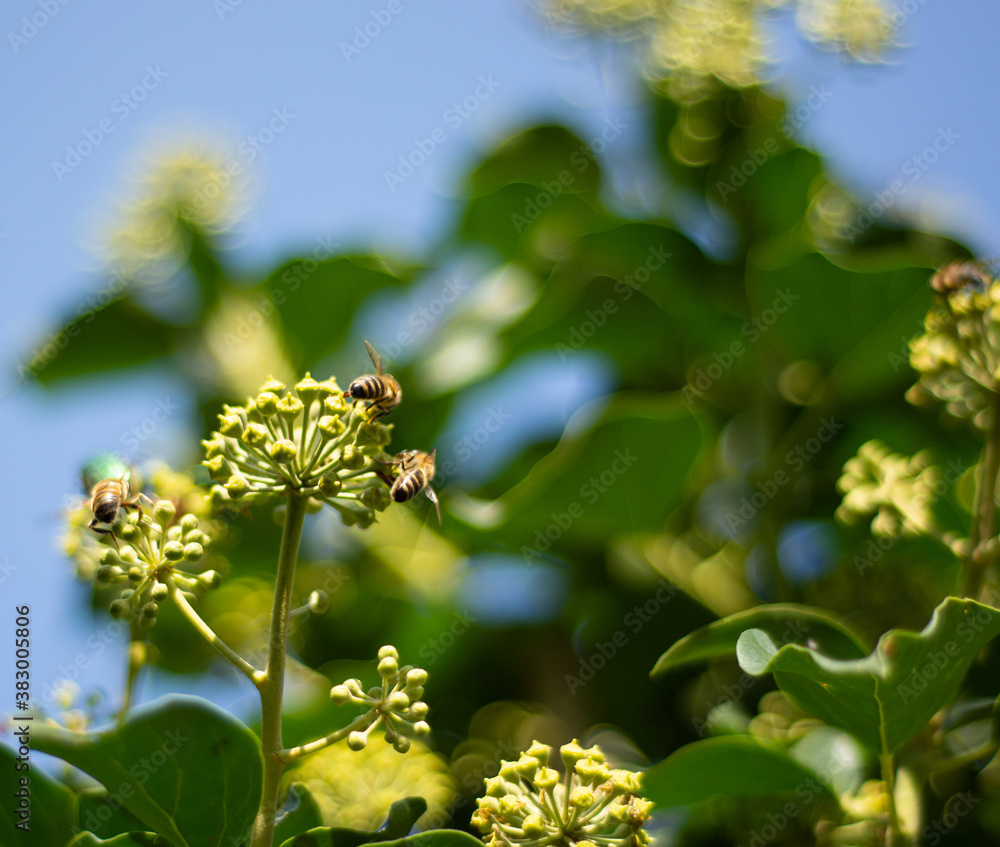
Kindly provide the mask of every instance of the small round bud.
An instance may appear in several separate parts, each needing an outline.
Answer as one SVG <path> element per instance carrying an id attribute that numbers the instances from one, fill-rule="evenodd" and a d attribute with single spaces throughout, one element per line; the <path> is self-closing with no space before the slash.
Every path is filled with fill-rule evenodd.
<path id="1" fill-rule="evenodd" d="M 176 525 L 168 529 L 165 536 L 166 541 L 181 541 L 183 532 L 180 526 Z"/>
<path id="2" fill-rule="evenodd" d="M 293 461 L 297 455 L 297 448 L 294 442 L 288 439 L 283 439 L 269 445 L 268 450 L 269 456 L 276 462 L 282 464 L 287 464 Z"/>
<path id="3" fill-rule="evenodd" d="M 151 598 L 155 601 L 162 601 L 168 596 L 169 592 L 168 586 L 160 582 L 156 582 L 152 587 L 150 593 Z"/>
<path id="4" fill-rule="evenodd" d="M 429 708 L 426 702 L 422 701 L 416 701 L 411 703 L 408 714 L 409 717 L 414 720 L 421 720 L 427 716 Z"/>
<path id="5" fill-rule="evenodd" d="M 254 404 L 258 412 L 265 417 L 270 417 L 277 413 L 278 409 L 279 398 L 275 393 L 268 391 L 264 391 L 255 399 Z"/>
<path id="6" fill-rule="evenodd" d="M 378 662 L 378 672 L 383 679 L 388 680 L 395 678 L 398 674 L 398 661 L 391 656 L 387 656 Z"/>
<path id="7" fill-rule="evenodd" d="M 303 402 L 297 397 L 289 393 L 279 401 L 277 405 L 277 410 L 284 418 L 290 422 L 294 420 L 302 411 L 304 407 Z"/>
<path id="8" fill-rule="evenodd" d="M 331 377 L 318 384 L 319 394 L 324 400 L 331 395 L 335 395 L 339 396 L 343 393 L 341 389 L 334 378 Z"/>
<path id="9" fill-rule="evenodd" d="M 354 751 L 358 751 L 364 748 L 367 743 L 367 734 L 364 732 L 358 731 L 354 731 L 349 734 L 348 741 L 348 747 Z"/>
<path id="10" fill-rule="evenodd" d="M 139 616 L 137 623 L 139 628 L 144 631 L 147 631 L 152 629 L 156 622 L 155 617 Z"/>
<path id="11" fill-rule="evenodd" d="M 559 775 L 557 771 L 551 768 L 543 767 L 537 773 L 534 782 L 537 787 L 544 790 L 550 789 L 558 783 L 559 779 Z"/>
<path id="12" fill-rule="evenodd" d="M 202 462 L 203 465 L 207 467 L 210 477 L 214 481 L 221 481 L 226 479 L 232 475 L 232 465 L 223 455 L 217 455 Z"/>
<path id="13" fill-rule="evenodd" d="M 372 446 L 379 447 L 389 444 L 391 437 L 390 433 L 387 427 L 378 423 L 365 423 L 360 426 L 358 432 L 355 443 L 359 449 Z"/>
<path id="14" fill-rule="evenodd" d="M 218 588 L 222 582 L 222 575 L 218 572 L 214 570 L 209 570 L 204 572 L 197 577 L 197 581 L 206 588 L 211 589 Z"/>
<path id="15" fill-rule="evenodd" d="M 423 686 L 426 684 L 428 677 L 427 671 L 421 668 L 411 668 L 406 675 L 406 683 L 407 687 L 412 687 Z"/>
<path id="16" fill-rule="evenodd" d="M 124 540 L 132 544 L 134 544 L 138 542 L 142 535 L 141 529 L 133 524 L 128 523 L 123 525 L 119 531 L 120 537 Z"/>
<path id="17" fill-rule="evenodd" d="M 339 416 L 325 415 L 318 420 L 318 427 L 323 438 L 328 439 L 337 438 L 346 431 L 346 426 L 343 421 Z"/>
<path id="18" fill-rule="evenodd" d="M 285 384 L 276 379 L 272 376 L 269 376 L 267 380 L 261 389 L 261 392 L 271 392 L 280 395 L 284 393 L 286 387 Z"/>
<path id="19" fill-rule="evenodd" d="M 250 423 L 241 436 L 240 441 L 250 447 L 259 447 L 266 441 L 268 433 L 267 429 L 263 424 L 255 423 Z"/>
<path id="20" fill-rule="evenodd" d="M 180 561 L 184 556 L 184 547 L 179 541 L 168 541 L 163 547 L 162 551 L 165 558 L 169 561 Z"/>
<path id="21" fill-rule="evenodd" d="M 206 451 L 206 457 L 210 459 L 218 456 L 222 456 L 225 454 L 227 447 L 225 440 L 220 437 L 209 440 L 203 440 L 202 444 Z"/>
<path id="22" fill-rule="evenodd" d="M 357 513 L 356 519 L 356 523 L 360 528 L 365 529 L 371 526 L 375 521 L 374 514 L 370 511 Z"/>
<path id="23" fill-rule="evenodd" d="M 377 655 L 379 660 L 390 657 L 398 661 L 399 655 L 397 649 L 392 645 L 384 645 L 379 650 Z"/>
<path id="24" fill-rule="evenodd" d="M 365 457 L 356 447 L 349 445 L 343 449 L 341 457 L 341 464 L 346 468 L 350 470 L 357 470 L 363 467 L 365 462 Z"/>
<path id="25" fill-rule="evenodd" d="M 396 691 L 389 695 L 385 702 L 385 706 L 390 710 L 394 712 L 402 712 L 410 706 L 410 701 L 407 695 L 400 691 Z"/>
<path id="26" fill-rule="evenodd" d="M 328 497 L 335 497 L 342 489 L 342 482 L 334 472 L 321 477 L 319 484 L 319 488 L 322 494 Z"/>
<path id="27" fill-rule="evenodd" d="M 545 834 L 545 825 L 541 816 L 536 814 L 527 815 L 522 824 L 521 828 L 525 836 L 529 838 L 536 838 Z"/>
<path id="28" fill-rule="evenodd" d="M 145 571 L 139 566 L 134 566 L 129 568 L 127 576 L 129 581 L 134 584 L 140 583 L 145 578 Z"/>
<path id="29" fill-rule="evenodd" d="M 594 793 L 588 788 L 582 786 L 578 786 L 572 790 L 570 797 L 570 802 L 575 806 L 582 809 L 586 809 L 593 805 L 594 799 Z"/>
<path id="30" fill-rule="evenodd" d="M 364 504 L 377 511 L 384 511 L 392 501 L 387 487 L 383 484 L 377 482 L 364 489 L 361 495 L 361 500 Z"/>
<path id="31" fill-rule="evenodd" d="M 425 721 L 419 721 L 414 723 L 412 728 L 415 736 L 419 738 L 426 737 L 430 732 L 430 725 Z"/>
<path id="32" fill-rule="evenodd" d="M 120 619 L 126 616 L 128 611 L 128 605 L 123 599 L 116 599 L 110 603 L 110 613 L 113 618 Z"/>
<path id="33" fill-rule="evenodd" d="M 411 743 L 409 739 L 404 736 L 397 736 L 395 740 L 392 743 L 395 750 L 400 753 L 405 753 L 410 749 Z"/>
<path id="34" fill-rule="evenodd" d="M 331 687 L 330 696 L 335 705 L 345 705 L 351 702 L 351 693 L 349 689 L 346 685 L 341 684 Z"/>
<path id="35" fill-rule="evenodd" d="M 321 390 L 320 384 L 315 381 L 307 371 L 304 378 L 295 385 L 295 390 L 301 400 L 305 403 L 311 403 L 319 394 Z"/>
<path id="36" fill-rule="evenodd" d="M 588 754 L 578 743 L 575 738 L 572 742 L 561 746 L 560 751 L 561 757 L 567 769 L 571 770 L 577 761 L 586 758 Z"/>
<path id="37" fill-rule="evenodd" d="M 204 553 L 204 549 L 202 545 L 198 543 L 189 543 L 183 546 L 183 556 L 185 560 L 194 562 L 200 560 Z"/>
<path id="38" fill-rule="evenodd" d="M 310 593 L 307 603 L 311 613 L 318 614 L 322 614 L 326 612 L 329 607 L 329 596 L 324 590 L 315 590 Z"/>
<path id="39" fill-rule="evenodd" d="M 117 565 L 122 561 L 117 550 L 109 547 L 102 550 L 100 556 L 99 560 L 102 565 Z"/>
<path id="40" fill-rule="evenodd" d="M 176 506 L 169 500 L 158 500 L 154 507 L 153 514 L 154 518 L 161 526 L 165 526 L 174 516 L 176 512 Z"/>
<path id="41" fill-rule="evenodd" d="M 187 513 L 180 519 L 180 527 L 183 533 L 188 533 L 198 529 L 198 520 L 197 516 L 191 513 Z"/>
<path id="42" fill-rule="evenodd" d="M 183 533 L 183 534 L 180 540 L 186 544 L 196 543 L 205 546 L 209 543 L 209 539 L 207 535 L 199 530 L 196 529 L 189 532 Z"/>
<path id="43" fill-rule="evenodd" d="M 342 395 L 342 392 L 338 391 L 325 398 L 323 406 L 325 414 L 337 416 L 341 415 L 347 411 L 349 407 Z"/>
<path id="44" fill-rule="evenodd" d="M 96 578 L 99 583 L 104 584 L 109 584 L 114 581 L 117 577 L 121 575 L 121 570 L 113 565 L 103 565 L 96 571 Z"/>
<path id="45" fill-rule="evenodd" d="M 235 500 L 240 498 L 251 492 L 251 488 L 250 484 L 246 478 L 237 474 L 235 474 L 228 479 L 224 486 L 230 497 Z"/>
<path id="46" fill-rule="evenodd" d="M 158 604 L 154 602 L 150 602 L 142 608 L 142 614 L 146 617 L 153 618 L 157 617 L 159 610 Z"/>
<path id="47" fill-rule="evenodd" d="M 242 434 L 245 424 L 241 416 L 234 413 L 233 414 L 219 415 L 220 423 L 219 431 L 222 435 L 230 437 L 237 438 Z"/>

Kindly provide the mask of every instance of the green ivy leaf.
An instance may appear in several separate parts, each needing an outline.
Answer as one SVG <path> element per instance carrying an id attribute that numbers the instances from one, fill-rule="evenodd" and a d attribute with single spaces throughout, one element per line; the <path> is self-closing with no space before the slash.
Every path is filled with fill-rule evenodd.
<path id="1" fill-rule="evenodd" d="M 105 841 L 88 832 L 81 833 L 69 843 L 66 847 L 169 847 L 167 840 L 153 833 L 135 831 L 117 835 Z"/>
<path id="2" fill-rule="evenodd" d="M 825 654 L 842 658 L 861 658 L 866 652 L 863 640 L 829 613 L 818 608 L 796 604 L 771 604 L 760 606 L 734 614 L 701 628 L 678 640 L 659 659 L 650 674 L 654 677 L 691 664 L 734 653 L 741 633 L 750 629 L 764 630 L 778 643 L 804 643 L 808 640 L 818 646 Z"/>
<path id="3" fill-rule="evenodd" d="M 417 820 L 427 809 L 426 801 L 420 797 L 408 797 L 392 803 L 386 823 L 375 831 L 364 831 L 346 828 L 318 827 L 281 843 L 281 847 L 357 847 L 361 845 L 378 842 L 393 842 L 405 839 Z"/>
<path id="4" fill-rule="evenodd" d="M 316 801 L 305 783 L 295 782 L 290 785 L 290 793 L 294 793 L 297 804 L 294 808 L 280 815 L 276 822 L 273 843 L 280 844 L 294 837 L 307 831 L 323 825 L 322 813 Z"/>
<path id="5" fill-rule="evenodd" d="M 32 746 L 76 766 L 102 783 L 110 794 L 149 828 L 167 837 L 174 847 L 228 847 L 248 830 L 259 805 L 263 774 L 263 764 L 259 741 L 253 732 L 229 714 L 199 697 L 169 696 L 134 711 L 122 725 L 99 733 L 76 733 L 50 726 L 39 726 L 32 735 Z"/>
<path id="6" fill-rule="evenodd" d="M 743 799 L 786 793 L 795 794 L 799 800 L 813 799 L 818 796 L 832 797 L 829 787 L 814 771 L 792 758 L 786 750 L 775 744 L 744 736 L 730 735 L 695 742 L 685 746 L 651 768 L 643 776 L 641 793 L 659 807 L 688 806 L 720 794 Z"/>
<path id="7" fill-rule="evenodd" d="M 19 763 L 17 753 L 0 744 L 0 843 L 6 847 L 35 847 L 39 845 L 63 845 L 71 838 L 77 818 L 77 802 L 74 793 L 66 786 L 48 776 L 33 763 L 29 761 L 30 771 L 15 770 Z M 21 802 L 17 792 L 27 788 L 30 816 L 28 832 L 15 826 L 24 820 L 15 813 Z M 31 747 L 36 748 L 37 728 L 34 721 L 26 722 L 29 726 Z M 20 785 L 22 777 L 30 780 L 27 786 Z M 15 716 L 13 727 L 19 728 Z"/>
<path id="8" fill-rule="evenodd" d="M 832 658 L 801 644 L 778 645 L 767 630 L 751 629 L 739 636 L 736 655 L 742 668 L 752 674 L 773 673 L 777 683 L 797 706 L 831 724 L 849 731 L 876 753 L 892 753 L 922 729 L 936 712 L 956 695 L 968 668 L 980 649 L 1000 631 L 1000 610 L 958 597 L 948 597 L 936 608 L 928 625 L 919 633 L 895 629 L 882 635 L 874 652 L 864 658 L 849 660 Z"/>
<path id="9" fill-rule="evenodd" d="M 114 836 L 144 829 L 142 821 L 122 805 L 120 798 L 112 798 L 104 788 L 82 790 L 78 796 L 79 808 L 79 826 L 85 831 L 102 838 L 110 838 Z"/>

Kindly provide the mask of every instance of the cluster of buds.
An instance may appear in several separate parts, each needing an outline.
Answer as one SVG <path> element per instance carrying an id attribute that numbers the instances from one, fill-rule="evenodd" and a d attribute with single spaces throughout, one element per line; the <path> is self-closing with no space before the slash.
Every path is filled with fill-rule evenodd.
<path id="1" fill-rule="evenodd" d="M 359 679 L 350 679 L 332 688 L 329 696 L 336 705 L 359 704 L 368 710 L 351 724 L 356 728 L 348 735 L 348 746 L 354 750 L 361 750 L 366 746 L 370 732 L 380 724 L 384 727 L 384 740 L 402 754 L 410 748 L 410 737 L 423 738 L 429 734 L 431 726 L 425 721 L 429 707 L 421 699 L 428 676 L 425 670 L 408 666 L 399 667 L 398 651 L 388 644 L 380 649 L 378 655 L 378 671 L 383 683 L 364 691 Z"/>
<path id="2" fill-rule="evenodd" d="M 172 582 L 182 592 L 196 594 L 221 584 L 221 575 L 213 570 L 201 571 L 196 567 L 203 558 L 211 538 L 199 528 L 198 516 L 188 513 L 175 523 L 176 508 L 170 500 L 155 501 L 151 520 L 135 511 L 116 525 L 115 532 L 126 543 L 119 548 L 104 547 L 100 555 L 100 565 L 95 575 L 99 584 L 124 586 L 118 598 L 111 602 L 110 609 L 113 618 L 133 620 L 141 629 L 147 630 L 153 627 L 159 612 L 159 605 L 169 594 L 168 582 Z"/>
<path id="3" fill-rule="evenodd" d="M 308 375 L 290 390 L 273 378 L 267 381 L 256 398 L 250 398 L 243 407 L 225 406 L 218 431 L 204 443 L 210 477 L 221 485 L 213 488 L 213 497 L 220 506 L 225 501 L 292 492 L 309 498 L 318 510 L 323 502 L 338 510 L 347 525 L 371 526 L 376 511 L 383 511 L 391 501 L 388 489 L 380 474 L 382 450 L 390 441 L 390 428 L 370 420 L 373 414 L 345 402 L 343 391 L 332 378 L 319 384 Z"/>
<path id="4" fill-rule="evenodd" d="M 872 533 L 877 537 L 915 536 L 927 533 L 933 526 L 931 507 L 937 489 L 944 484 L 939 478 L 938 470 L 931 466 L 929 454 L 925 450 L 911 457 L 894 454 L 881 442 L 873 440 L 862 445 L 857 454 L 846 463 L 837 485 L 844 498 L 836 513 L 838 518 L 848 524 L 859 522 L 862 518 L 875 513 L 871 523 Z"/>
<path id="5" fill-rule="evenodd" d="M 935 399 L 944 403 L 947 413 L 957 418 L 968 419 L 979 429 L 986 430 L 992 425 L 993 410 L 1000 384 L 1000 284 L 975 263 L 957 262 L 945 266 L 931 279 L 931 287 L 937 293 L 936 302 L 925 318 L 923 334 L 910 341 L 910 364 L 921 375 L 918 383 L 909 390 L 906 399 L 915 404 L 926 404 Z"/>
<path id="6" fill-rule="evenodd" d="M 517 761 L 503 761 L 498 776 L 486 780 L 486 794 L 480 801 L 471 821 L 484 835 L 484 840 L 492 847 L 515 843 L 542 847 L 546 845 L 588 847 L 639 847 L 650 842 L 649 836 L 641 827 L 650 816 L 652 803 L 639 797 L 640 774 L 626 770 L 609 768 L 599 747 L 584 749 L 575 741 L 560 748 L 565 776 L 547 765 L 553 748 L 536 741 Z"/>

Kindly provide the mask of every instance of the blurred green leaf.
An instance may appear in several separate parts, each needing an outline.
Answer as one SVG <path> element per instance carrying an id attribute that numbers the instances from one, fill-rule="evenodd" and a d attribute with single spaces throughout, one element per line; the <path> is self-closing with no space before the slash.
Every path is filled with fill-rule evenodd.
<path id="1" fill-rule="evenodd" d="M 103 787 L 94 789 L 86 789 L 79 794 L 79 824 L 82 829 L 102 838 L 110 838 L 117 835 L 145 829 L 143 822 L 122 805 L 122 797 L 112 797 Z"/>
<path id="2" fill-rule="evenodd" d="M 164 698 L 134 711 L 121 726 L 98 733 L 76 733 L 50 726 L 39 726 L 32 732 L 32 746 L 74 765 L 101 782 L 122 805 L 153 830 L 164 835 L 177 847 L 230 847 L 231 839 L 246 832 L 257 810 L 262 790 L 263 764 L 258 739 L 247 727 L 217 706 L 199 698 L 178 695 Z"/>
<path id="3" fill-rule="evenodd" d="M 661 656 L 651 672 L 654 677 L 689 665 L 721 656 L 734 654 L 740 634 L 749 629 L 764 630 L 776 643 L 814 643 L 828 655 L 844 658 L 857 658 L 865 655 L 866 649 L 863 640 L 829 613 L 817 608 L 796 604 L 768 604 L 735 614 L 714 622 L 680 639 Z"/>
<path id="4" fill-rule="evenodd" d="M 772 743 L 744 736 L 729 735 L 723 737 L 707 739 L 688 744 L 651 768 L 643 775 L 642 794 L 660 807 L 688 806 L 721 794 L 743 799 L 790 793 L 801 799 L 832 794 L 816 773 L 791 757 L 786 750 Z"/>
<path id="5" fill-rule="evenodd" d="M 105 841 L 90 833 L 85 832 L 81 833 L 69 843 L 66 847 L 166 847 L 168 843 L 162 837 L 152 833 L 136 831 L 117 835 Z"/>
<path id="6" fill-rule="evenodd" d="M 922 729 L 936 712 L 958 693 L 966 672 L 981 648 L 1000 631 L 1000 611 L 970 600 L 948 597 L 938 606 L 922 633 L 893 629 L 882 636 L 873 654 L 858 660 L 835 659 L 799 644 L 778 645 L 767 631 L 752 628 L 741 635 L 737 645 L 737 656 L 742 669 L 754 675 L 773 673 L 779 686 L 799 707 L 830 724 L 848 730 L 876 753 L 892 753 Z"/>
<path id="7" fill-rule="evenodd" d="M 0 843 L 6 847 L 36 847 L 65 844 L 71 837 L 77 821 L 77 802 L 74 793 L 66 786 L 50 777 L 34 763 L 27 762 L 29 769 L 24 769 L 25 762 L 18 762 L 18 754 L 0 744 L 0 793 L 4 799 L 0 806 Z M 14 717 L 13 731 L 28 726 L 31 747 L 36 748 L 36 721 L 26 721 L 19 725 Z M 22 808 L 22 799 L 30 816 L 27 821 L 16 813 Z M 25 825 L 28 829 L 17 828 L 19 823 Z M 28 780 L 27 784 L 22 784 L 22 779 Z"/>
<path id="8" fill-rule="evenodd" d="M 386 823 L 377 830 L 368 832 L 346 828 L 332 828 L 324 827 L 316 828 L 283 842 L 280 847 L 358 847 L 365 844 L 373 843 L 394 842 L 407 836 L 417 820 L 427 809 L 426 801 L 420 797 L 409 797 L 396 801 L 391 805 Z M 412 839 L 406 839 L 408 844 Z"/>
<path id="9" fill-rule="evenodd" d="M 291 784 L 290 791 L 294 793 L 298 805 L 293 809 L 281 815 L 276 822 L 273 840 L 273 844 L 281 844 L 286 841 L 309 830 L 322 826 L 323 822 L 321 810 L 306 784 L 296 782 Z"/>
<path id="10" fill-rule="evenodd" d="M 820 726 L 810 731 L 790 748 L 790 754 L 796 761 L 813 771 L 838 796 L 854 794 L 861 786 L 869 770 L 869 763 L 866 759 L 864 748 L 849 734 L 832 727 Z"/>

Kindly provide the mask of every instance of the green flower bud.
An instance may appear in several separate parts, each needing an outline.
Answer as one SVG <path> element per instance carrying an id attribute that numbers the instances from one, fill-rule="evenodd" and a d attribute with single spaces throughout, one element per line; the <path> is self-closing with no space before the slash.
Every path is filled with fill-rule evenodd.
<path id="1" fill-rule="evenodd" d="M 386 656 L 378 662 L 378 671 L 381 677 L 386 680 L 393 680 L 398 674 L 398 663 L 397 659 L 391 656 Z"/>
<path id="2" fill-rule="evenodd" d="M 176 508 L 170 500 L 158 500 L 153 511 L 154 518 L 161 526 L 165 526 L 176 515 Z"/>
<path id="3" fill-rule="evenodd" d="M 358 513 L 356 523 L 360 528 L 365 529 L 371 526 L 376 521 L 373 513 L 369 511 L 369 512 Z"/>
<path id="4" fill-rule="evenodd" d="M 203 532 L 197 529 L 183 534 L 181 540 L 186 544 L 196 543 L 201 545 L 204 547 L 208 545 L 211 539 Z"/>
<path id="5" fill-rule="evenodd" d="M 233 474 L 233 467 L 225 457 L 221 455 L 217 455 L 201 463 L 208 468 L 210 477 L 214 481 L 221 481 L 226 479 Z"/>
<path id="6" fill-rule="evenodd" d="M 142 536 L 141 530 L 135 524 L 127 523 L 120 527 L 119 534 L 121 538 L 131 544 L 134 544 L 138 542 Z"/>
<path id="7" fill-rule="evenodd" d="M 311 403 L 320 393 L 321 389 L 320 384 L 315 381 L 307 371 L 304 378 L 295 385 L 295 390 L 301 400 L 307 404 Z"/>
<path id="8" fill-rule="evenodd" d="M 219 430 L 222 435 L 234 438 L 238 438 L 242 433 L 245 427 L 244 421 L 240 415 L 236 414 L 229 414 L 227 415 L 219 415 L 220 422 L 220 426 Z"/>
<path id="9" fill-rule="evenodd" d="M 341 457 L 341 464 L 346 468 L 350 470 L 357 470 L 363 467 L 365 462 L 365 457 L 356 447 L 348 445 L 343 449 Z"/>
<path id="10" fill-rule="evenodd" d="M 181 518 L 180 523 L 181 530 L 185 533 L 188 533 L 198 529 L 198 519 L 196 515 L 188 513 Z"/>
<path id="11" fill-rule="evenodd" d="M 559 776 L 558 772 L 551 768 L 545 767 L 538 771 L 536 777 L 533 781 L 538 788 L 545 790 L 550 789 L 556 785 L 559 780 Z"/>
<path id="12" fill-rule="evenodd" d="M 156 622 L 155 617 L 150 617 L 140 616 L 138 619 L 137 624 L 140 629 L 144 631 L 148 631 L 152 629 Z"/>
<path id="13" fill-rule="evenodd" d="M 115 565 L 120 564 L 122 560 L 117 550 L 109 547 L 102 550 L 100 556 L 99 560 L 102 565 Z"/>
<path id="14" fill-rule="evenodd" d="M 226 452 L 227 446 L 225 440 L 219 436 L 210 440 L 204 440 L 201 442 L 205 449 L 207 458 L 211 459 L 217 456 L 222 456 Z"/>
<path id="15" fill-rule="evenodd" d="M 387 487 L 383 484 L 377 482 L 364 489 L 361 495 L 361 501 L 366 505 L 375 510 L 380 512 L 385 510 L 392 501 Z"/>
<path id="16" fill-rule="evenodd" d="M 310 593 L 307 603 L 309 610 L 315 614 L 322 614 L 326 612 L 329 607 L 329 596 L 324 590 L 315 590 Z"/>
<path id="17" fill-rule="evenodd" d="M 142 608 L 142 613 L 145 617 L 152 618 L 158 617 L 159 609 L 158 603 L 151 602 Z"/>
<path id="18" fill-rule="evenodd" d="M 535 774 L 541 765 L 540 761 L 533 757 L 522 755 L 515 765 L 516 772 L 521 776 L 529 780 L 533 780 Z"/>
<path id="19" fill-rule="evenodd" d="M 536 814 L 532 814 L 525 817 L 524 821 L 521 828 L 525 836 L 529 838 L 535 838 L 545 834 L 545 825 L 541 816 Z"/>
<path id="20" fill-rule="evenodd" d="M 351 702 L 351 693 L 346 685 L 341 684 L 331 687 L 330 696 L 335 705 L 345 705 Z"/>
<path id="21" fill-rule="evenodd" d="M 289 393 L 279 401 L 277 405 L 277 410 L 287 421 L 291 422 L 295 420 L 302 411 L 304 407 L 303 402 L 297 397 Z"/>
<path id="22" fill-rule="evenodd" d="M 113 565 L 103 565 L 96 571 L 96 579 L 101 584 L 111 584 L 115 579 L 121 575 L 122 571 L 117 567 Z"/>
<path id="23" fill-rule="evenodd" d="M 393 742 L 393 746 L 396 751 L 400 753 L 405 753 L 409 750 L 411 743 L 409 739 L 404 736 L 398 736 Z"/>
<path id="24" fill-rule="evenodd" d="M 407 709 L 410 705 L 410 700 L 403 692 L 397 691 L 389 695 L 385 702 L 386 707 L 393 712 L 401 712 Z"/>
<path id="25" fill-rule="evenodd" d="M 358 751 L 364 748 L 367 743 L 367 735 L 365 732 L 357 731 L 350 732 L 348 739 L 348 746 L 351 750 Z"/>
<path id="26" fill-rule="evenodd" d="M 333 439 L 338 437 L 345 432 L 346 426 L 343 421 L 339 416 L 325 415 L 319 419 L 318 424 L 321 435 L 324 439 Z"/>
<path id="27" fill-rule="evenodd" d="M 267 382 L 261 387 L 261 392 L 271 392 L 279 395 L 283 394 L 286 388 L 285 384 L 277 380 L 273 376 L 269 376 Z"/>
<path id="28" fill-rule="evenodd" d="M 184 556 L 184 547 L 179 541 L 168 541 L 163 547 L 162 551 L 165 558 L 169 561 L 180 561 Z"/>
<path id="29" fill-rule="evenodd" d="M 489 797 L 504 798 L 508 792 L 504 779 L 499 775 L 495 777 L 485 779 L 485 792 Z"/>
<path id="30" fill-rule="evenodd" d="M 179 525 L 174 525 L 168 529 L 165 535 L 165 539 L 168 541 L 181 541 L 183 532 Z"/>
<path id="31" fill-rule="evenodd" d="M 358 448 L 363 448 L 372 446 L 379 447 L 389 444 L 391 437 L 390 433 L 387 427 L 378 423 L 364 423 L 359 428 L 355 443 Z"/>
<path id="32" fill-rule="evenodd" d="M 183 548 L 183 557 L 188 561 L 197 561 L 201 559 L 204 553 L 204 549 L 200 543 L 188 543 Z"/>
<path id="33" fill-rule="evenodd" d="M 379 650 L 377 655 L 379 660 L 390 657 L 398 661 L 399 655 L 397 649 L 392 645 L 384 645 Z"/>
<path id="34" fill-rule="evenodd" d="M 571 771 L 576 762 L 587 757 L 587 753 L 577 742 L 575 738 L 571 743 L 560 746 L 560 754 L 567 771 Z"/>
<path id="35" fill-rule="evenodd" d="M 414 723 L 412 728 L 415 736 L 419 738 L 426 737 L 430 732 L 430 725 L 425 721 L 419 721 Z"/>
<path id="36" fill-rule="evenodd" d="M 209 570 L 204 572 L 197 577 L 198 582 L 206 588 L 211 589 L 218 588 L 222 582 L 222 575 L 218 572 L 214 570 Z"/>
<path id="37" fill-rule="evenodd" d="M 329 415 L 339 416 L 347 412 L 349 406 L 339 389 L 338 391 L 325 398 L 323 404 L 324 412 Z"/>
<path id="38" fill-rule="evenodd" d="M 128 571 L 127 577 L 129 581 L 135 584 L 139 583 L 144 579 L 145 573 L 143 569 L 139 566 L 133 566 Z"/>
<path id="39" fill-rule="evenodd" d="M 240 441 L 252 448 L 260 447 L 266 441 L 268 434 L 268 430 L 263 424 L 257 423 L 250 423 L 241 436 Z"/>
<path id="40" fill-rule="evenodd" d="M 423 701 L 416 701 L 411 704 L 408 715 L 412 719 L 419 721 L 426 717 L 429 710 L 428 704 Z"/>
<path id="41" fill-rule="evenodd" d="M 343 393 L 341 389 L 334 378 L 331 377 L 318 384 L 319 390 L 319 394 L 324 400 L 331 395 L 335 395 L 339 396 Z"/>
<path id="42" fill-rule="evenodd" d="M 341 492 L 343 486 L 341 481 L 335 472 L 324 475 L 320 480 L 319 489 L 323 495 L 329 497 L 334 497 Z"/>
<path id="43" fill-rule="evenodd" d="M 124 600 L 116 599 L 110 605 L 110 613 L 113 618 L 120 619 L 126 616 L 128 611 L 128 605 Z"/>
<path id="44" fill-rule="evenodd" d="M 275 462 L 282 464 L 288 464 L 295 460 L 297 453 L 297 447 L 293 441 L 286 439 L 282 439 L 271 444 L 268 448 L 268 453 Z"/>
<path id="45" fill-rule="evenodd" d="M 155 601 L 161 601 L 167 598 L 169 591 L 168 587 L 164 583 L 156 582 L 152 587 L 150 593 L 151 598 Z"/>
<path id="46" fill-rule="evenodd" d="M 270 417 L 276 414 L 278 410 L 279 396 L 272 392 L 264 391 L 255 399 L 254 404 L 258 412 L 265 417 Z"/>
<path id="47" fill-rule="evenodd" d="M 584 786 L 578 786 L 571 791 L 570 798 L 570 802 L 575 806 L 582 809 L 588 809 L 594 802 L 594 792 Z"/>
<path id="48" fill-rule="evenodd" d="M 251 487 L 249 481 L 241 475 L 235 474 L 225 483 L 224 487 L 230 497 L 235 500 L 240 498 L 251 492 Z"/>

